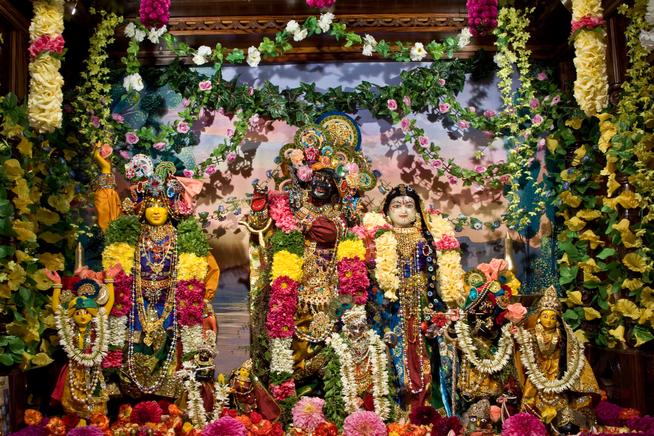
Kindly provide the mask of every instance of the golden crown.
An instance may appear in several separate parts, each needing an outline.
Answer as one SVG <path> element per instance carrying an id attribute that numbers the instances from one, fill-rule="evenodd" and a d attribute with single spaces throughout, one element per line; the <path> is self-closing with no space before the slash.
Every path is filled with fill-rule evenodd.
<path id="1" fill-rule="evenodd" d="M 562 306 L 557 294 L 556 290 L 554 286 L 549 286 L 544 292 L 537 305 L 537 314 L 545 310 L 551 310 L 556 312 L 560 314 L 562 310 Z"/>

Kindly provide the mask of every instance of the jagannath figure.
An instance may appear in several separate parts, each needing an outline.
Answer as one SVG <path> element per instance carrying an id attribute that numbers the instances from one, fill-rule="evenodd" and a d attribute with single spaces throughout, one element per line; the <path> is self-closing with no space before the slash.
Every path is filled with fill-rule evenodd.
<path id="1" fill-rule="evenodd" d="M 218 265 L 209 250 L 209 243 L 200 225 L 192 216 L 194 208 L 193 197 L 201 191 L 202 181 L 176 176 L 176 167 L 170 162 L 160 162 L 156 167 L 150 157 L 140 154 L 135 155 L 125 167 L 125 176 L 131 184 L 128 197 L 120 203 L 109 159 L 98 150 L 94 156 L 101 170 L 95 192 L 95 203 L 100 227 L 105 231 L 105 245 L 102 262 L 105 269 L 119 264 L 121 270 L 114 279 L 116 301 L 109 321 L 111 333 L 110 349 L 123 354 L 113 360 L 122 393 L 134 397 L 153 395 L 177 399 L 183 394 L 181 382 L 174 374 L 183 361 L 188 364 L 196 361 L 201 350 L 206 354 L 206 343 L 215 346 L 216 324 L 211 305 L 219 277 Z"/>

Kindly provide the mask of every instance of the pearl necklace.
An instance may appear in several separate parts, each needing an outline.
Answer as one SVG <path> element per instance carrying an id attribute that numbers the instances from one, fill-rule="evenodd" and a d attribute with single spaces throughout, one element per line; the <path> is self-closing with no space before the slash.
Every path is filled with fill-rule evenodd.
<path id="1" fill-rule="evenodd" d="M 508 363 L 513 350 L 513 342 L 510 331 L 511 324 L 507 324 L 503 326 L 501 336 L 495 353 L 493 359 L 480 359 L 477 355 L 477 348 L 473 343 L 470 333 L 469 325 L 461 318 L 455 325 L 455 329 L 457 336 L 459 346 L 468 362 L 472 364 L 475 369 L 484 374 L 492 374 L 501 371 Z"/>

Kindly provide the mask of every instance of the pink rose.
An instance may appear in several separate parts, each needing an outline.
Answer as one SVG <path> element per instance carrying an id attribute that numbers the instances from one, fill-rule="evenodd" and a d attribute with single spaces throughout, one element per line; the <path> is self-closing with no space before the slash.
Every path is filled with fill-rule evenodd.
<path id="1" fill-rule="evenodd" d="M 230 128 L 229 127 L 226 131 L 226 135 L 229 139 L 230 138 L 234 135 L 234 129 Z"/>
<path id="2" fill-rule="evenodd" d="M 129 132 L 125 134 L 125 139 L 127 143 L 132 145 L 137 143 L 139 142 L 139 138 L 135 132 Z"/>
<path id="3" fill-rule="evenodd" d="M 448 179 L 449 184 L 454 185 L 456 185 L 458 182 L 458 178 L 454 176 L 449 176 Z"/>
<path id="4" fill-rule="evenodd" d="M 445 80 L 441 78 L 442 79 L 438 79 L 438 83 L 440 86 L 444 86 L 446 83 L 446 81 Z"/>
<path id="5" fill-rule="evenodd" d="M 394 111 L 396 110 L 398 106 L 396 100 L 392 99 L 388 99 L 387 102 L 387 106 L 389 110 Z"/>
<path id="6" fill-rule="evenodd" d="M 183 98 L 182 102 L 182 106 L 184 107 L 188 107 L 190 103 L 190 100 L 187 98 Z"/>
<path id="7" fill-rule="evenodd" d="M 496 114 L 497 113 L 491 110 L 485 110 L 483 114 L 485 117 L 490 118 L 494 117 Z"/>
<path id="8" fill-rule="evenodd" d="M 128 160 L 130 159 L 130 155 L 128 151 L 124 150 L 121 150 L 119 153 L 119 154 L 123 159 Z"/>
<path id="9" fill-rule="evenodd" d="M 309 147 L 304 150 L 304 154 L 305 154 L 307 160 L 313 162 L 317 160 L 319 155 L 319 154 L 318 150 L 314 147 Z"/>
<path id="10" fill-rule="evenodd" d="M 112 113 L 112 119 L 120 124 L 122 124 L 124 121 L 124 117 L 121 115 L 117 113 Z"/>
<path id="11" fill-rule="evenodd" d="M 114 152 L 113 151 L 112 147 L 108 144 L 104 143 L 100 148 L 99 153 L 101 157 L 106 158 L 112 154 Z"/>
<path id="12" fill-rule="evenodd" d="M 190 178 L 193 177 L 194 173 L 194 171 L 188 169 L 184 169 L 183 172 L 184 177 Z"/>
<path id="13" fill-rule="evenodd" d="M 503 259 L 494 258 L 488 263 L 483 263 L 478 265 L 478 269 L 484 273 L 486 277 L 486 279 L 490 281 L 497 280 L 500 272 L 506 270 L 508 263 Z"/>
<path id="14" fill-rule="evenodd" d="M 500 177 L 500 181 L 504 184 L 506 184 L 510 182 L 510 176 L 509 174 L 505 174 Z"/>
<path id="15" fill-rule="evenodd" d="M 530 106 L 532 109 L 536 109 L 539 105 L 539 100 L 536 98 L 534 98 L 530 100 Z"/>
<path id="16" fill-rule="evenodd" d="M 165 142 L 158 142 L 154 144 L 153 143 L 153 148 L 159 151 L 165 150 L 166 144 Z"/>
<path id="17" fill-rule="evenodd" d="M 212 89 L 212 84 L 210 80 L 207 80 L 199 82 L 198 86 L 199 90 L 204 91 L 208 91 Z"/>
<path id="18" fill-rule="evenodd" d="M 559 95 L 557 95 L 553 97 L 551 103 L 552 106 L 557 105 L 560 101 L 561 99 Z"/>
<path id="19" fill-rule="evenodd" d="M 438 169 L 442 168 L 443 164 L 443 161 L 439 159 L 438 159 L 431 161 L 431 166 L 436 169 Z"/>
<path id="20" fill-rule="evenodd" d="M 401 126 L 402 130 L 406 131 L 409 129 L 410 125 L 410 120 L 407 118 L 403 118 L 401 121 Z"/>
<path id="21" fill-rule="evenodd" d="M 297 175 L 300 180 L 304 182 L 308 182 L 312 179 L 313 173 L 312 169 L 309 166 L 303 165 L 297 169 Z"/>
<path id="22" fill-rule="evenodd" d="M 419 144 L 424 148 L 428 147 L 429 145 L 429 138 L 425 136 L 420 136 L 418 139 Z"/>
<path id="23" fill-rule="evenodd" d="M 177 132 L 184 134 L 189 132 L 190 128 L 188 123 L 184 121 L 181 121 L 177 126 Z"/>
<path id="24" fill-rule="evenodd" d="M 231 152 L 227 154 L 227 161 L 230 162 L 234 162 L 236 160 L 237 156 L 235 153 Z"/>
<path id="25" fill-rule="evenodd" d="M 357 163 L 351 162 L 353 163 L 348 163 L 346 166 L 347 171 L 351 174 L 357 174 L 359 171 L 359 167 Z"/>
<path id="26" fill-rule="evenodd" d="M 404 106 L 405 105 L 410 108 L 412 103 L 411 98 L 409 96 L 404 96 L 403 99 Z"/>
<path id="27" fill-rule="evenodd" d="M 442 113 L 446 113 L 449 111 L 450 107 L 450 105 L 446 103 L 440 103 L 439 106 L 439 111 Z"/>
<path id="28" fill-rule="evenodd" d="M 205 174 L 210 175 L 215 174 L 217 170 L 215 165 L 209 165 L 205 170 Z"/>
<path id="29" fill-rule="evenodd" d="M 485 173 L 486 169 L 484 166 L 479 165 L 475 167 L 475 172 L 477 172 L 479 174 Z"/>
<path id="30" fill-rule="evenodd" d="M 466 129 L 470 127 L 470 125 L 468 121 L 464 120 L 460 120 L 457 124 L 458 127 L 462 129 Z"/>
<path id="31" fill-rule="evenodd" d="M 507 306 L 507 313 L 506 318 L 513 323 L 517 323 L 521 321 L 525 316 L 528 310 L 520 303 L 514 303 Z"/>
<path id="32" fill-rule="evenodd" d="M 546 73 L 541 71 L 537 74 L 537 78 L 539 81 L 543 81 L 547 79 L 548 77 Z"/>
<path id="33" fill-rule="evenodd" d="M 532 123 L 536 126 L 541 125 L 544 120 L 542 116 L 538 114 L 532 118 Z"/>
<path id="34" fill-rule="evenodd" d="M 487 130 L 482 132 L 486 138 L 491 139 L 496 135 L 491 131 L 490 131 Z"/>
<path id="35" fill-rule="evenodd" d="M 490 406 L 490 418 L 493 423 L 498 422 L 501 417 L 501 408 L 495 405 Z"/>

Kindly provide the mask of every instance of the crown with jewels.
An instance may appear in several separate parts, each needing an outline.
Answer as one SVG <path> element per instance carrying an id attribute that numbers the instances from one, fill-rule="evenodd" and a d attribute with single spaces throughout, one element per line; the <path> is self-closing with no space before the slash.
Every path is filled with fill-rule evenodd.
<path id="1" fill-rule="evenodd" d="M 344 312 L 342 319 L 345 325 L 353 325 L 361 322 L 366 323 L 366 314 L 364 306 L 360 305 L 357 305 Z"/>
<path id="2" fill-rule="evenodd" d="M 556 290 L 554 286 L 550 286 L 544 291 L 543 295 L 538 302 L 536 308 L 537 314 L 545 310 L 551 310 L 555 312 L 560 314 L 562 310 L 562 306 L 557 294 Z"/>

